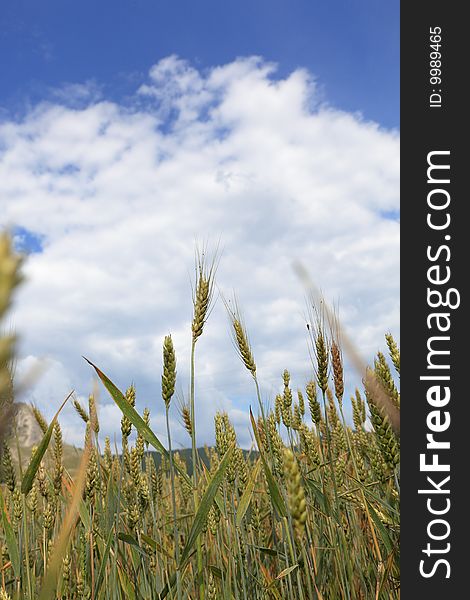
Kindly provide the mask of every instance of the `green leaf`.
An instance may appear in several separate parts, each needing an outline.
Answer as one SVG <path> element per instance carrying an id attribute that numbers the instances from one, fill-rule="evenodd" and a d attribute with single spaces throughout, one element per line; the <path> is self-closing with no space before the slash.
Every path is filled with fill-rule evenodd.
<path id="1" fill-rule="evenodd" d="M 165 584 L 164 588 L 162 590 L 159 595 L 159 600 L 164 600 L 169 593 L 171 588 L 173 588 L 176 583 L 176 575 L 175 573 L 171 575 L 169 579 L 169 583 Z"/>
<path id="2" fill-rule="evenodd" d="M 100 569 L 98 577 L 95 588 L 95 598 L 98 597 L 98 594 L 104 579 L 105 572 L 106 566 L 110 551 L 112 540 L 113 542 L 113 529 L 110 529 L 105 549 L 103 554 L 101 557 L 101 562 Z"/>
<path id="3" fill-rule="evenodd" d="M 266 478 L 271 498 L 274 506 L 281 517 L 287 517 L 288 513 L 286 505 L 279 488 L 264 457 L 260 454 Z"/>
<path id="4" fill-rule="evenodd" d="M 146 556 L 148 555 L 140 545 L 137 539 L 136 539 L 132 536 L 131 535 L 124 532 L 119 532 L 118 535 L 118 539 L 136 548 L 136 549 L 141 555 Z"/>
<path id="5" fill-rule="evenodd" d="M 315 497 L 321 509 L 324 513 L 328 512 L 327 506 L 323 492 L 319 488 L 312 479 L 306 477 L 305 481 L 307 486 L 311 491 Z"/>
<path id="6" fill-rule="evenodd" d="M 260 468 L 260 462 L 258 462 L 254 468 L 251 473 L 250 479 L 244 491 L 237 508 L 236 521 L 236 525 L 240 527 L 244 516 L 250 504 L 259 472 Z"/>
<path id="7" fill-rule="evenodd" d="M 222 572 L 220 568 L 214 565 L 209 565 L 209 567 L 208 567 L 212 572 L 218 579 L 222 580 Z"/>
<path id="8" fill-rule="evenodd" d="M 140 546 L 137 540 L 132 536 L 131 535 L 124 532 L 119 532 L 118 535 L 118 539 L 124 542 L 135 546 L 139 548 L 140 548 Z"/>
<path id="9" fill-rule="evenodd" d="M 276 550 L 270 548 L 253 545 L 250 546 L 264 554 L 275 557 L 279 556 L 283 556 Z"/>
<path id="10" fill-rule="evenodd" d="M 21 564 L 19 551 L 15 535 L 11 524 L 9 520 L 5 509 L 4 500 L 0 486 L 0 506 L 3 526 L 7 546 L 14 573 L 16 578 L 20 580 L 20 568 Z"/>
<path id="11" fill-rule="evenodd" d="M 210 481 L 202 498 L 196 514 L 184 549 L 181 557 L 180 568 L 184 568 L 186 561 L 189 557 L 191 550 L 203 528 L 206 521 L 207 515 L 213 503 L 218 490 L 233 454 L 234 446 L 232 446 L 227 451 L 220 463 L 217 470 Z"/>
<path id="12" fill-rule="evenodd" d="M 376 511 L 370 502 L 366 499 L 367 506 L 369 510 L 371 516 L 377 529 L 379 530 L 382 541 L 389 553 L 393 551 L 393 545 L 389 535 L 380 518 Z"/>
<path id="13" fill-rule="evenodd" d="M 39 445 L 37 450 L 31 459 L 25 474 L 24 475 L 21 486 L 21 490 L 23 494 L 27 495 L 33 486 L 34 479 L 39 468 L 42 459 L 50 442 L 54 427 L 58 418 L 59 414 L 66 403 L 73 393 L 73 390 L 66 398 L 55 415 L 50 424 Z"/>
<path id="14" fill-rule="evenodd" d="M 173 560 L 173 556 L 169 553 L 157 542 L 152 538 L 144 534 L 141 534 L 141 537 L 142 541 L 149 545 L 153 550 L 157 551 L 161 554 L 165 555 L 169 559 Z"/>
<path id="15" fill-rule="evenodd" d="M 83 499 L 80 499 L 78 508 L 79 512 L 80 518 L 84 526 L 87 533 L 90 532 L 92 525 L 90 514 L 88 509 Z"/>
<path id="16" fill-rule="evenodd" d="M 271 500 L 275 509 L 281 517 L 287 517 L 288 513 L 286 505 L 278 486 L 273 476 L 268 464 L 265 459 L 264 456 L 258 435 L 257 425 L 250 407 L 250 417 L 255 437 L 258 443 L 259 453 L 261 459 L 267 482 L 270 494 Z"/>
<path id="17" fill-rule="evenodd" d="M 225 517 L 226 517 L 226 506 L 224 502 L 224 500 L 219 490 L 215 498 L 215 503 L 217 506 L 221 514 Z"/>
<path id="18" fill-rule="evenodd" d="M 115 521 L 115 517 L 118 512 L 118 491 L 115 483 L 113 477 L 109 476 L 108 482 L 105 502 L 106 502 L 107 509 L 105 517 L 106 517 L 106 529 L 112 529 Z"/>
<path id="19" fill-rule="evenodd" d="M 85 357 L 83 357 L 95 370 L 98 376 L 122 412 L 136 428 L 139 434 L 159 452 L 169 459 L 169 454 L 163 445 L 135 409 L 131 406 L 122 393 L 101 370 Z M 175 468 L 191 487 L 192 483 L 184 468 L 175 463 Z"/>
<path id="20" fill-rule="evenodd" d="M 132 600 L 136 600 L 135 589 L 124 568 L 122 568 L 118 563 L 118 574 L 121 586 L 124 596 L 124 598 L 128 598 Z"/>

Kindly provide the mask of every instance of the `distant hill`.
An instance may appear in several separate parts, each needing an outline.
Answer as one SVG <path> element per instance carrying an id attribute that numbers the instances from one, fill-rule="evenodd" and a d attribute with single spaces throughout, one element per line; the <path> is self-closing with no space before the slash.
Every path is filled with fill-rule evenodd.
<path id="1" fill-rule="evenodd" d="M 191 448 L 182 449 L 174 450 L 172 454 L 178 454 L 185 463 L 187 468 L 187 471 L 190 476 L 192 475 L 192 452 Z M 199 447 L 197 450 L 199 457 L 203 464 L 209 467 L 209 460 L 207 452 L 211 448 L 203 447 Z M 161 462 L 161 455 L 155 451 L 148 451 L 153 457 L 158 468 Z M 258 452 L 254 450 L 249 451 L 244 449 L 243 452 L 245 459 L 248 457 L 255 458 L 258 456 Z"/>
<path id="2" fill-rule="evenodd" d="M 15 416 L 7 437 L 14 461 L 19 470 L 18 450 L 21 457 L 22 468 L 25 469 L 30 459 L 32 448 L 38 445 L 43 437 L 43 433 L 36 420 L 30 406 L 24 403 L 16 403 L 14 406 Z M 71 445 L 64 443 L 63 446 L 64 457 L 63 461 L 65 467 L 72 477 L 75 473 L 79 463 L 82 454 L 82 450 Z M 172 452 L 177 453 L 186 464 L 189 475 L 192 475 L 192 452 L 190 448 L 178 449 Z M 206 447 L 199 447 L 198 452 L 201 461 L 208 467 L 209 463 Z M 161 455 L 149 447 L 149 454 L 152 455 L 158 468 L 161 462 Z M 250 451 L 244 451 L 245 458 L 249 455 Z M 256 455 L 256 452 L 251 451 L 252 456 Z M 47 453 L 45 459 L 47 463 Z"/>

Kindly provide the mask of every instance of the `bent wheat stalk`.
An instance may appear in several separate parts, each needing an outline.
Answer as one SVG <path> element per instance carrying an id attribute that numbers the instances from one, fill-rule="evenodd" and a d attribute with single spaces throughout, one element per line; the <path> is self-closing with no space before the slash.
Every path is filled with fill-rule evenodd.
<path id="1" fill-rule="evenodd" d="M 338 321 L 336 324 L 338 333 L 340 333 L 342 342 L 342 346 L 352 364 L 358 373 L 360 374 L 366 388 L 374 399 L 377 406 L 384 411 L 395 433 L 398 435 L 400 431 L 400 412 L 390 398 L 385 392 L 376 375 L 372 370 L 367 368 L 367 363 L 362 357 L 359 351 Z M 307 291 L 310 300 L 313 306 L 321 306 L 327 318 L 330 323 L 337 321 L 335 314 L 313 282 L 304 266 L 298 260 L 293 266 L 296 273 Z"/>
<path id="2" fill-rule="evenodd" d="M 13 416 L 13 379 L 11 366 L 16 339 L 15 335 L 3 335 L 0 331 L 0 449 L 9 429 Z M 22 262 L 22 258 L 14 252 L 11 237 L 6 233 L 1 233 L 0 238 L 0 326 L 11 305 L 14 291 L 22 280 L 20 269 Z"/>

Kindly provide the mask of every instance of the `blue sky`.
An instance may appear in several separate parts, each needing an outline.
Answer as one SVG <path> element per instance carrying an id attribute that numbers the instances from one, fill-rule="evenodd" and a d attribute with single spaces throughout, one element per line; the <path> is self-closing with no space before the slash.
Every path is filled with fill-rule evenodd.
<path id="1" fill-rule="evenodd" d="M 384 332 L 399 333 L 399 169 L 398 2 L 339 1 L 323 2 L 94 1 L 3 1 L 0 28 L 0 226 L 12 229 L 17 247 L 28 254 L 24 269 L 27 283 L 19 290 L 11 325 L 17 328 L 20 341 L 17 371 L 19 378 L 42 367 L 43 373 L 26 397 L 51 417 L 71 388 L 84 400 L 93 388 L 92 373 L 81 357 L 86 355 L 123 389 L 135 382 L 139 410 L 150 406 L 154 430 L 165 440 L 164 410 L 159 395 L 163 337 L 171 332 L 177 353 L 179 395 L 186 396 L 188 387 L 192 271 L 196 239 L 207 240 L 212 249 L 219 238 L 223 251 L 217 275 L 218 290 L 227 297 L 236 291 L 252 343 L 263 397 L 268 404 L 282 388 L 282 371 L 289 368 L 294 392 L 313 376 L 305 324 L 305 290 L 291 267 L 299 259 L 330 302 L 337 306 L 342 323 L 369 362 L 384 345 Z M 244 447 L 250 445 L 248 407 L 255 404 L 252 381 L 234 352 L 223 303 L 218 299 L 197 348 L 197 389 L 198 443 L 212 442 L 214 410 L 227 409 Z M 103 436 L 119 433 L 120 411 L 105 394 L 100 403 Z M 61 422 L 67 440 L 80 445 L 84 431 L 72 408 L 65 407 Z M 185 446 L 188 439 L 173 404 L 171 418 L 176 443 Z M 347 365 L 347 393 L 361 382 Z"/>
<path id="2" fill-rule="evenodd" d="M 176 54 L 202 68 L 229 62 L 240 56 L 260 55 L 279 64 L 278 75 L 282 77 L 296 68 L 305 66 L 318 78 L 330 103 L 347 111 L 361 111 L 367 119 L 372 119 L 387 127 L 397 127 L 399 123 L 399 2 L 370 0 L 84 0 L 3 0 L 0 17 L 0 106 L 14 112 L 49 95 L 50 90 L 66 83 L 81 83 L 92 80 L 105 88 L 107 97 L 121 98 L 133 90 L 135 83 L 156 62 L 167 55 Z"/>

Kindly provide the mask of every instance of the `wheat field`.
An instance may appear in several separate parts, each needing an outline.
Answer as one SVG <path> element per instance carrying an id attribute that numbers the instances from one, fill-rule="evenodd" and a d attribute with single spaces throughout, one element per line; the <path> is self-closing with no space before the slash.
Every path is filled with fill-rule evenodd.
<path id="1" fill-rule="evenodd" d="M 390 411 L 400 411 L 399 387 L 400 356 L 397 344 L 389 333 L 362 383 L 351 399 L 353 422 L 345 418 L 344 358 L 339 331 L 320 316 L 311 324 L 312 380 L 295 386 L 287 369 L 278 375 L 281 392 L 269 403 L 262 402 L 257 377 L 256 355 L 236 302 L 226 304 L 239 360 L 235 362 L 253 382 L 251 425 L 254 444 L 250 451 L 242 451 L 227 413 L 217 412 L 214 421 L 216 446 L 201 450 L 196 447 L 195 355 L 214 301 L 216 266 L 199 254 L 193 293 L 190 392 L 187 404 L 176 406 L 177 359 L 170 334 L 163 339 L 162 406 L 166 414 L 168 443 L 165 447 L 151 429 L 149 408 L 138 414 L 134 386 L 120 391 L 102 370 L 89 363 L 121 411 L 121 447 L 113 448 L 108 438 L 100 449 L 98 411 L 92 394 L 87 406 L 70 397 L 83 422 L 83 453 L 73 478 L 63 465 L 63 446 L 59 404 L 57 414 L 49 424 L 37 408 L 34 413 L 44 435 L 25 468 L 18 470 L 12 458 L 15 440 L 6 434 L 14 395 L 12 378 L 15 338 L 3 335 L 0 342 L 0 394 L 2 459 L 0 497 L 0 599 L 105 599 L 284 600 L 399 599 L 399 433 Z M 20 263 L 6 234 L 0 238 L 0 320 L 8 312 L 15 287 L 20 281 Z M 187 458 L 172 450 L 169 413 L 179 408 L 191 450 Z"/>

